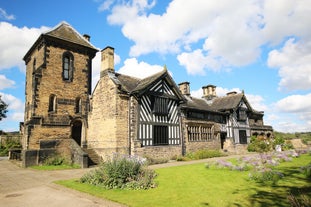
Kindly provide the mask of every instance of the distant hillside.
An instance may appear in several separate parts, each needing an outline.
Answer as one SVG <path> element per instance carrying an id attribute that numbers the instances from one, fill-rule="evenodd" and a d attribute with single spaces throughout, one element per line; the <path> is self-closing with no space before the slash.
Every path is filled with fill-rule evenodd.
<path id="1" fill-rule="evenodd" d="M 276 137 L 280 137 L 286 140 L 295 139 L 301 139 L 304 144 L 307 144 L 311 142 L 311 132 L 304 132 L 290 133 L 276 132 L 275 130 L 274 135 Z"/>

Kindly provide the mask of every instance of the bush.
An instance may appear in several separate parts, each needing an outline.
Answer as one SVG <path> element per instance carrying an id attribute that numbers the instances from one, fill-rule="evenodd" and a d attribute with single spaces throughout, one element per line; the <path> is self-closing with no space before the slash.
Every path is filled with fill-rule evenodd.
<path id="1" fill-rule="evenodd" d="M 133 156 L 128 156 L 114 155 L 113 158 L 105 162 L 97 169 L 88 173 L 81 177 L 80 182 L 94 185 L 101 186 L 108 189 L 113 189 L 117 188 L 124 189 L 124 188 L 131 189 L 146 189 L 150 188 L 155 187 L 154 179 L 156 175 L 154 171 L 146 168 L 145 159 Z"/>
<path id="2" fill-rule="evenodd" d="M 262 168 L 255 168 L 254 171 L 249 174 L 251 180 L 256 180 L 254 181 L 262 183 L 264 184 L 271 183 L 274 185 L 276 185 L 279 180 L 284 176 L 283 174 L 277 171 L 270 168 L 264 167 L 260 167 Z"/>
<path id="3" fill-rule="evenodd" d="M 0 156 L 8 156 L 9 150 L 12 148 L 21 148 L 21 144 L 17 141 L 13 139 L 7 139 L 6 143 L 3 145 L 0 144 Z"/>
<path id="4" fill-rule="evenodd" d="M 43 165 L 54 166 L 64 165 L 69 163 L 63 156 L 55 154 L 55 155 L 50 156 L 45 159 L 43 163 Z"/>
<path id="5" fill-rule="evenodd" d="M 247 148 L 249 152 L 255 152 L 262 153 L 272 151 L 273 145 L 273 143 L 271 139 L 264 136 L 252 136 L 250 142 L 250 143 Z"/>

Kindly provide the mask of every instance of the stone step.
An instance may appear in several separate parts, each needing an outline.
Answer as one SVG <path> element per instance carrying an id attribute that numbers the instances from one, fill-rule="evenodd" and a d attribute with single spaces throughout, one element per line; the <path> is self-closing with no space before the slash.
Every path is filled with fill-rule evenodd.
<path id="1" fill-rule="evenodd" d="M 89 148 L 87 150 L 86 148 L 87 155 L 88 153 L 89 162 L 89 166 L 92 165 L 96 165 L 100 164 L 102 160 L 100 156 L 98 156 L 98 154 L 93 150 L 95 149 Z"/>

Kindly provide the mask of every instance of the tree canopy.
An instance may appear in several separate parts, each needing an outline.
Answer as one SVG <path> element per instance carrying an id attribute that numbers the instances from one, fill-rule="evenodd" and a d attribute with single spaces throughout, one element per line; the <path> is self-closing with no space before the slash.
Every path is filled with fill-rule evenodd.
<path id="1" fill-rule="evenodd" d="M 8 109 L 8 106 L 2 99 L 0 94 L 0 121 L 4 118 L 6 118 L 6 113 L 8 112 L 7 107 Z"/>

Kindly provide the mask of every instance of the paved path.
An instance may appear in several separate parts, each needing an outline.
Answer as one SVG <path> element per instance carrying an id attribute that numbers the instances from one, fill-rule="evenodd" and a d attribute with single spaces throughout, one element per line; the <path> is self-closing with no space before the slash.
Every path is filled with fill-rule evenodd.
<path id="1" fill-rule="evenodd" d="M 30 169 L 25 169 L 20 167 L 4 158 L 0 158 L 0 207 L 72 207 L 70 206 L 79 207 L 121 207 L 122 205 L 107 200 L 101 199 L 73 190 L 54 184 L 53 181 L 74 178 L 78 178 L 91 169 L 58 170 L 60 171 L 41 171 Z"/>
<path id="2" fill-rule="evenodd" d="M 69 170 L 47 171 L 43 171 L 21 168 L 17 164 L 10 161 L 5 158 L 0 158 L 0 207 L 54 207 L 58 206 L 65 207 L 72 207 L 70 206 L 79 207 L 121 207 L 123 205 L 107 200 L 97 198 L 90 195 L 73 190 L 54 184 L 53 181 L 70 179 L 75 178 L 79 178 L 91 169 L 77 169 Z M 232 155 L 232 156 L 220 158 L 215 158 L 184 162 L 172 162 L 149 166 L 153 169 L 199 163 L 204 163 L 208 161 L 220 159 L 226 159 L 236 157 L 241 157 L 241 155 Z"/>

